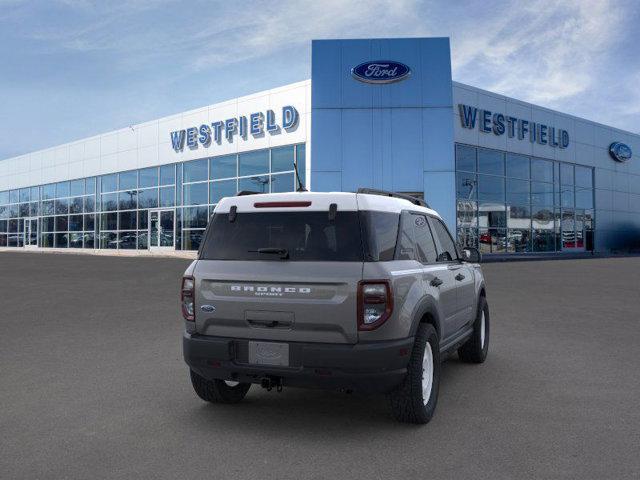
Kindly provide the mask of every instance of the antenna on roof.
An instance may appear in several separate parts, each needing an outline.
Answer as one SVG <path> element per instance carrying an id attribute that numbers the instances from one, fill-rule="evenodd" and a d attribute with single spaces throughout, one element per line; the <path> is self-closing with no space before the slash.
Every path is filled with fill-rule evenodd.
<path id="1" fill-rule="evenodd" d="M 294 169 L 298 185 L 298 188 L 295 190 L 298 192 L 306 192 L 308 191 L 303 184 L 299 174 L 297 160 L 294 160 Z"/>

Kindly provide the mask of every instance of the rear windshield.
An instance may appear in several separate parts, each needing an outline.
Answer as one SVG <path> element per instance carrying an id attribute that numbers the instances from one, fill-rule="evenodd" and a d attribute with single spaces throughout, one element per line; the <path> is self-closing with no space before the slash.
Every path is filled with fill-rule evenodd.
<path id="1" fill-rule="evenodd" d="M 202 260 L 266 260 L 307 261 L 372 261 L 387 260 L 389 249 L 392 257 L 398 226 L 399 215 L 379 212 L 370 212 L 338 211 L 334 220 L 329 220 L 329 212 L 295 212 L 262 212 L 238 213 L 234 221 L 230 223 L 228 214 L 215 214 L 209 225 L 200 255 Z M 380 244 L 381 233 L 386 240 Z"/>

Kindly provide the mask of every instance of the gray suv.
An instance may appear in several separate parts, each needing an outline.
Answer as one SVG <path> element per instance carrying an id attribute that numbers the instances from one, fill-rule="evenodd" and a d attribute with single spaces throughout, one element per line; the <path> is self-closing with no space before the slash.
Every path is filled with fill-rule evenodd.
<path id="1" fill-rule="evenodd" d="M 246 195 L 225 198 L 216 206 L 197 258 L 187 269 L 182 282 L 181 301 L 185 325 L 183 350 L 196 394 L 208 402 L 233 403 L 243 400 L 252 383 L 279 390 L 284 386 L 329 388 L 338 390 L 386 393 L 394 416 L 403 422 L 426 423 L 432 418 L 437 402 L 442 358 L 456 350 L 463 362 L 482 363 L 486 358 L 489 340 L 489 314 L 479 252 L 475 249 L 458 250 L 441 217 L 417 198 L 386 192 L 360 189 L 357 193 L 293 193 Z"/>

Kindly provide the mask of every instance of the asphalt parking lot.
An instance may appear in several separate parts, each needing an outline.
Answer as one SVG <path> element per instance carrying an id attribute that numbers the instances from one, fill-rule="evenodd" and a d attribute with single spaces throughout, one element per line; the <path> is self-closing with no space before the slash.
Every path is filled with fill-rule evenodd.
<path id="1" fill-rule="evenodd" d="M 508 479 L 543 478 L 617 479 L 640 477 L 640 258 L 599 259 L 485 264 L 492 319 L 492 336 L 488 361 L 480 366 L 462 364 L 454 357 L 445 363 L 437 414 L 429 425 L 420 427 L 397 424 L 390 415 L 383 397 L 288 389 L 279 394 L 254 387 L 243 404 L 230 406 L 206 405 L 193 394 L 181 353 L 181 325 L 177 299 L 180 277 L 188 260 L 149 258 L 124 258 L 54 254 L 0 253 L 0 477 L 5 479 L 192 478 L 256 479 L 403 478 Z"/>

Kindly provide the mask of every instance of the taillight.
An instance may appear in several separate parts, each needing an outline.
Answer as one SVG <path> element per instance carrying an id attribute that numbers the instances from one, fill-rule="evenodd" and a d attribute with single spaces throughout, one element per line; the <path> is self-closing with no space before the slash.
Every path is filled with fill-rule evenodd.
<path id="1" fill-rule="evenodd" d="M 377 328 L 385 322 L 391 315 L 393 308 L 393 298 L 389 281 L 383 280 L 359 281 L 358 292 L 358 330 L 372 330 Z"/>
<path id="2" fill-rule="evenodd" d="M 191 276 L 186 276 L 182 278 L 181 297 L 181 305 L 183 317 L 188 321 L 195 321 L 195 314 L 194 291 L 195 279 Z"/>

